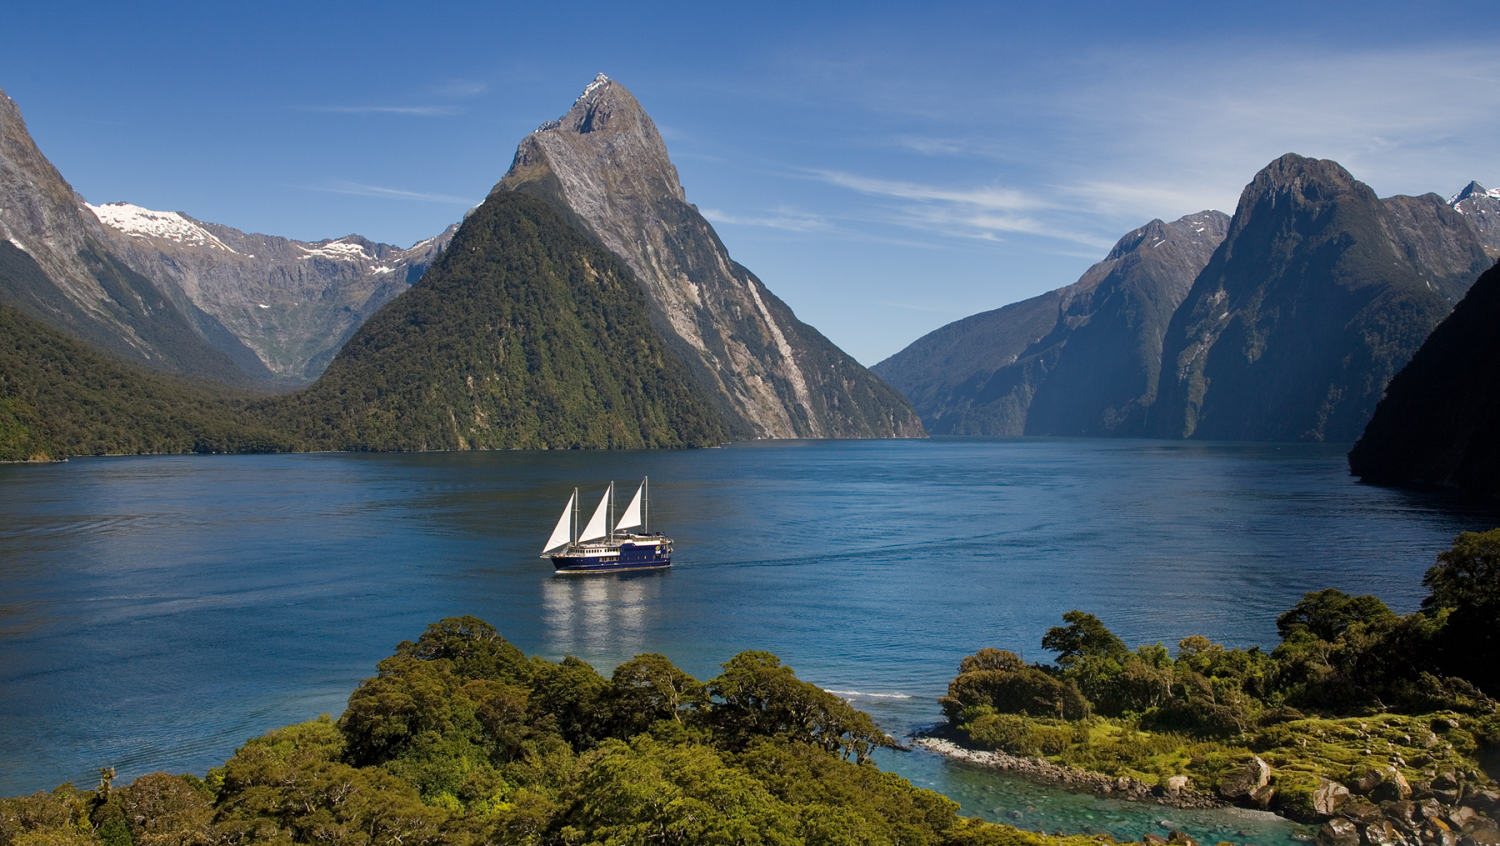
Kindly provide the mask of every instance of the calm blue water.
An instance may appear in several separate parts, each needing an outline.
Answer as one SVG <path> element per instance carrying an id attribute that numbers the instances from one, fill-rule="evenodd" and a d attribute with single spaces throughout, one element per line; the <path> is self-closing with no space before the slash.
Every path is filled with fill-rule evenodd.
<path id="1" fill-rule="evenodd" d="M 467 613 L 486 619 L 529 654 L 580 656 L 604 671 L 639 652 L 661 652 L 702 679 L 743 648 L 774 651 L 804 678 L 850 697 L 895 733 L 938 720 L 936 702 L 963 656 L 987 645 L 1043 660 L 1039 639 L 1070 608 L 1092 611 L 1131 645 L 1201 633 L 1232 646 L 1275 644 L 1274 618 L 1313 588 L 1377 594 L 1402 613 L 1417 608 L 1422 574 L 1459 531 L 1500 525 L 1492 506 L 1454 497 L 1361 486 L 1347 475 L 1341 447 L 1076 440 L 939 439 L 930 441 L 760 442 L 707 451 L 113 458 L 75 460 L 60 466 L 0 466 L 0 796 L 96 780 L 98 766 L 116 766 L 122 780 L 156 770 L 203 772 L 265 729 L 341 711 L 348 694 L 395 645 L 441 617 Z M 587 508 L 611 478 L 625 486 L 652 477 L 652 524 L 677 538 L 676 566 L 666 573 L 561 578 L 537 555 L 570 491 L 582 485 Z M 1035 828 L 1078 830 L 1105 806 L 943 762 L 935 756 L 888 754 L 881 764 L 953 796 L 969 811 Z M 1138 838 L 1146 821 L 1177 818 L 1147 807 L 1116 833 Z"/>

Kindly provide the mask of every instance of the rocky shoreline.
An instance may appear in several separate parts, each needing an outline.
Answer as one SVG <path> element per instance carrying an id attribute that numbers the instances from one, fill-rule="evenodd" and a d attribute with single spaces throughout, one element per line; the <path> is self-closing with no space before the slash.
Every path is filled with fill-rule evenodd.
<path id="1" fill-rule="evenodd" d="M 944 737 L 928 734 L 914 738 L 914 744 L 946 757 L 974 765 L 1015 773 L 1034 780 L 1104 797 L 1140 801 L 1149 801 L 1175 808 L 1222 808 L 1231 804 L 1209 793 L 1191 789 L 1185 776 L 1172 777 L 1166 787 L 1127 777 L 1114 777 L 1094 772 L 1062 766 L 1043 759 L 1014 756 L 1002 751 L 988 751 L 969 748 Z"/>
<path id="2" fill-rule="evenodd" d="M 1305 823 L 1322 824 L 1316 840 L 1325 846 L 1500 846 L 1500 829 L 1494 820 L 1500 815 L 1500 795 L 1481 784 L 1469 783 L 1462 774 L 1443 774 L 1430 783 L 1409 784 L 1394 767 L 1387 772 L 1368 773 L 1349 786 L 1321 778 L 1314 798 L 1316 818 L 1296 820 Z M 1223 796 L 1192 789 L 1187 776 L 1174 776 L 1161 785 L 1062 766 L 1043 759 L 1014 756 L 1004 752 L 973 749 L 933 732 L 915 737 L 914 744 L 954 760 L 1011 772 L 1045 783 L 1105 797 L 1152 802 L 1176 808 L 1221 808 L 1233 805 L 1270 810 L 1275 792 L 1269 784 L 1272 769 L 1256 756 L 1243 772 L 1225 776 L 1219 788 Z M 1193 844 L 1191 839 L 1174 832 L 1171 840 L 1154 835 L 1146 836 L 1147 843 Z"/>

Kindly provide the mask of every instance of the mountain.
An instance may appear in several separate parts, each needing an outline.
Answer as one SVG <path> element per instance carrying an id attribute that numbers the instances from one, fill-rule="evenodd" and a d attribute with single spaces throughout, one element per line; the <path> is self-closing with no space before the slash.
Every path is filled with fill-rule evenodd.
<path id="1" fill-rule="evenodd" d="M 1500 259 L 1500 190 L 1487 190 L 1475 180 L 1450 199 L 1447 204 L 1463 215 L 1465 219 L 1475 230 L 1488 255 L 1494 259 Z"/>
<path id="2" fill-rule="evenodd" d="M 289 450 L 294 444 L 245 411 L 251 396 L 211 384 L 191 385 L 106 353 L 32 319 L 14 307 L 0 303 L 0 431 L 0 461 L 61 459 L 73 455 L 211 452 L 257 452 Z"/>
<path id="3" fill-rule="evenodd" d="M 1500 322 L 1500 267 L 1492 267 L 1476 281 L 1466 296 L 1426 340 L 1412 358 L 1390 382 L 1367 427 L 1349 455 L 1351 472 L 1369 482 L 1443 484 L 1481 493 L 1500 494 L 1500 388 L 1495 378 L 1500 372 L 1500 334 L 1494 330 Z"/>
<path id="4" fill-rule="evenodd" d="M 153 282 L 133 270 L 109 249 L 110 235 L 83 207 L 82 200 L 33 143 L 17 105 L 0 90 L 0 301 L 59 331 L 160 370 L 248 386 L 270 378 L 270 372 L 213 317 L 190 306 L 184 308 Z"/>
<path id="5" fill-rule="evenodd" d="M 353 331 L 381 306 L 413 284 L 452 237 L 457 225 L 408 249 L 372 242 L 357 235 L 311 243 L 245 232 L 226 226 L 199 221 L 183 213 L 153 211 L 122 202 L 86 207 L 105 225 L 109 249 L 130 267 L 153 281 L 160 290 L 176 297 L 180 310 L 208 314 L 231 334 L 230 347 L 214 344 L 230 354 L 238 344 L 253 350 L 259 365 L 292 384 L 314 380 Z"/>
<path id="6" fill-rule="evenodd" d="M 618 448 L 711 446 L 729 438 L 714 404 L 651 325 L 647 299 L 631 271 L 575 228 L 549 204 L 530 195 L 499 192 L 472 211 L 421 281 L 388 303 L 354 332 L 317 382 L 301 392 L 269 400 L 254 409 L 310 449 L 359 450 L 442 450 L 522 448 Z"/>
<path id="7" fill-rule="evenodd" d="M 1167 224 L 1157 219 L 1123 237 L 1105 257 L 1074 284 L 1019 303 L 966 318 L 932 332 L 872 369 L 910 398 L 933 434 L 1001 435 L 1106 435 L 1128 433 L 1155 399 L 1163 337 L 1173 313 L 1226 233 L 1229 216 L 1206 210 Z"/>
<path id="8" fill-rule="evenodd" d="M 711 226 L 687 200 L 675 167 L 652 120 L 625 87 L 599 74 L 561 119 L 547 123 L 521 141 L 511 167 L 489 196 L 518 192 L 541 197 L 627 265 L 646 292 L 652 324 L 686 362 L 694 380 L 708 392 L 738 437 L 919 437 L 923 426 L 905 398 L 800 320 L 749 271 L 733 261 Z"/>
<path id="9" fill-rule="evenodd" d="M 1361 433 L 1386 385 L 1489 262 L 1472 226 L 1437 196 L 1382 200 L 1335 162 L 1288 154 L 1271 163 L 1244 189 L 1228 233 L 1172 319 L 1165 340 L 1158 394 L 1145 432 L 1159 436 L 1241 440 L 1353 440 Z"/>

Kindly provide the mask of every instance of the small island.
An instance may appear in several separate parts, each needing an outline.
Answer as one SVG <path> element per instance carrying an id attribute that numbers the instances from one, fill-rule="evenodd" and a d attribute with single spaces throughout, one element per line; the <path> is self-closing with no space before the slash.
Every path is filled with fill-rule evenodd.
<path id="1" fill-rule="evenodd" d="M 1281 643 L 1273 650 L 1225 648 L 1200 635 L 1180 640 L 1175 658 L 1159 643 L 1130 649 L 1095 616 L 1074 609 L 1042 639 L 1042 647 L 1059 655 L 1055 665 L 1027 664 L 1013 652 L 985 648 L 964 659 L 942 702 L 948 725 L 919 742 L 945 754 L 1104 794 L 1187 806 L 1231 803 L 1274 811 L 1295 820 L 1322 824 L 1318 838 L 1331 846 L 1485 846 L 1500 843 L 1500 795 L 1494 778 L 1500 758 L 1500 636 L 1500 530 L 1461 534 L 1422 580 L 1432 590 L 1419 612 L 1400 617 L 1374 596 L 1350 596 L 1334 589 L 1312 592 L 1276 620 Z"/>

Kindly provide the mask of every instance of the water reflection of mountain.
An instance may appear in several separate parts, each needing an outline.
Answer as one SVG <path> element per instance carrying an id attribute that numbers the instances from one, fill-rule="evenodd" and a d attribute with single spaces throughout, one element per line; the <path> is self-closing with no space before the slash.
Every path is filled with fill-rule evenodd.
<path id="1" fill-rule="evenodd" d="M 647 610 L 659 600 L 664 579 L 671 577 L 669 570 L 637 573 L 556 575 L 542 583 L 543 617 L 551 648 L 591 660 L 625 659 L 642 652 L 651 651 L 647 638 Z"/>

